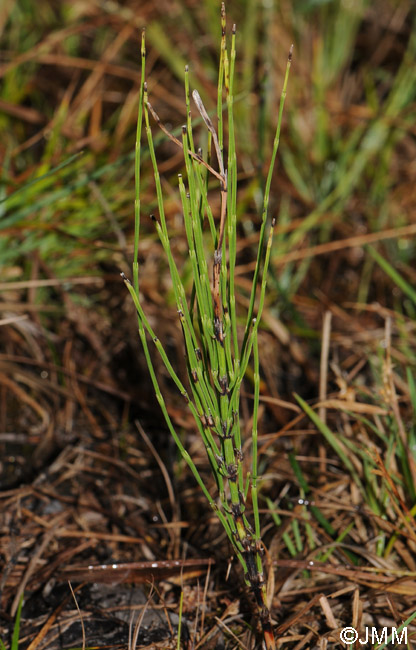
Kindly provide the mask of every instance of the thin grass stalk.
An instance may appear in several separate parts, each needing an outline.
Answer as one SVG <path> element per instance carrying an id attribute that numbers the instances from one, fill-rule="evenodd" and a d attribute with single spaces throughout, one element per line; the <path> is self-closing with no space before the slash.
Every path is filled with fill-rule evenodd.
<path id="1" fill-rule="evenodd" d="M 259 358 L 258 341 L 257 332 L 255 332 L 253 347 L 254 355 L 254 394 L 253 413 L 252 436 L 252 451 L 251 495 L 255 528 L 255 536 L 257 548 L 261 542 L 260 520 L 258 502 L 257 480 L 258 476 L 258 412 L 260 392 L 260 379 Z M 260 573 L 262 570 L 262 564 L 260 554 L 257 552 L 257 568 Z"/>
<path id="2" fill-rule="evenodd" d="M 234 354 L 235 374 L 238 374 L 238 369 L 240 357 L 239 353 L 237 333 L 237 324 L 235 294 L 235 275 L 236 253 L 237 217 L 237 165 L 233 109 L 233 94 L 234 76 L 236 52 L 235 42 L 236 30 L 234 24 L 233 29 L 231 45 L 231 60 L 228 87 L 226 88 L 227 94 L 228 128 L 228 180 L 231 190 L 229 193 L 229 200 L 227 208 L 228 214 L 229 276 L 229 293 L 228 297 L 232 332 L 232 337 L 234 345 Z"/>
<path id="3" fill-rule="evenodd" d="M 177 631 L 177 650 L 180 650 L 181 646 L 181 642 L 182 622 L 183 605 L 184 599 L 184 591 L 182 586 L 181 590 L 179 608 L 179 617 Z"/>
<path id="4" fill-rule="evenodd" d="M 136 150 L 135 161 L 135 220 L 134 243 L 133 266 L 133 278 L 134 288 L 137 295 L 139 294 L 138 255 L 140 224 L 140 210 L 141 206 L 140 193 L 140 170 L 141 148 L 142 119 L 143 109 L 143 104 L 145 77 L 145 62 L 146 58 L 145 39 L 145 31 L 143 29 L 141 43 L 141 79 L 139 97 L 138 115 L 135 146 Z"/>
<path id="5" fill-rule="evenodd" d="M 224 70 L 224 59 L 227 53 L 226 50 L 226 18 L 224 5 L 222 3 L 221 8 L 221 40 L 220 59 L 218 79 L 217 102 L 217 110 L 218 138 L 221 151 L 223 151 L 223 92 Z"/>
<path id="6" fill-rule="evenodd" d="M 268 213 L 271 185 L 275 162 L 280 141 L 280 136 L 282 121 L 284 105 L 286 97 L 288 83 L 293 51 L 292 45 L 288 57 L 283 87 L 280 100 L 278 118 L 273 146 L 272 155 L 267 177 L 263 202 L 262 217 L 256 265 L 253 278 L 252 287 L 244 337 L 242 348 L 242 354 L 244 353 L 248 338 L 250 325 L 253 317 L 258 277 L 260 270 L 262 253 L 263 247 Z"/>
<path id="7" fill-rule="evenodd" d="M 186 126 L 182 127 L 182 142 L 173 136 L 160 121 L 148 99 L 144 65 L 145 43 L 142 35 L 142 76 L 137 133 L 139 141 L 144 121 L 156 190 L 159 218 L 154 218 L 158 235 L 168 261 L 175 299 L 184 339 L 190 394 L 174 369 L 162 344 L 156 335 L 143 309 L 139 294 L 139 271 L 138 256 L 140 217 L 140 142 L 136 143 L 135 175 L 136 179 L 135 223 L 136 227 L 133 268 L 133 285 L 123 276 L 137 311 L 140 337 L 155 393 L 170 432 L 182 456 L 224 528 L 244 571 L 245 580 L 255 597 L 267 650 L 274 650 L 275 644 L 264 584 L 261 551 L 261 536 L 258 500 L 258 467 L 257 424 L 259 400 L 259 373 L 258 328 L 265 300 L 266 282 L 275 222 L 271 224 L 263 261 L 263 251 L 272 173 L 277 151 L 291 58 L 290 51 L 280 106 L 271 164 L 266 184 L 257 261 L 243 343 L 239 350 L 236 318 L 235 289 L 237 190 L 237 167 L 233 112 L 233 87 L 235 56 L 235 25 L 232 32 L 230 59 L 227 50 L 225 27 L 225 10 L 222 4 L 221 17 L 222 35 L 217 110 L 218 132 L 215 128 L 197 91 L 193 91 L 192 96 L 208 132 L 208 144 L 212 143 L 218 165 L 218 173 L 210 164 L 210 158 L 203 159 L 201 149 L 196 152 L 192 130 L 188 68 L 185 73 Z M 184 153 L 186 177 L 179 176 L 179 190 L 194 282 L 189 306 L 180 272 L 173 256 L 165 215 L 163 196 L 150 123 L 150 112 L 160 128 Z M 198 470 L 171 422 L 152 362 L 146 336 L 151 338 L 170 376 L 182 395 L 194 419 L 205 448 L 218 491 L 220 507 L 210 494 Z M 253 350 L 255 384 L 253 413 L 251 478 L 244 479 L 241 430 L 239 418 L 241 385 Z M 209 173 L 220 182 L 220 203 L 219 228 L 217 232 L 207 194 Z M 204 243 L 204 226 L 205 216 L 209 223 L 214 251 L 212 289 L 210 285 Z M 223 85 L 226 93 L 228 125 L 228 154 L 226 167 L 223 158 Z M 253 318 L 257 281 L 262 260 L 263 270 L 257 314 L 257 318 Z M 246 499 L 250 495 L 253 508 L 254 532 L 246 515 Z"/>
<path id="8" fill-rule="evenodd" d="M 189 67 L 187 64 L 185 67 L 185 77 L 184 75 L 185 83 L 185 93 L 186 115 L 186 122 L 187 130 L 189 141 L 190 148 L 193 153 L 195 153 L 195 149 L 192 132 L 191 110 L 190 105 L 190 97 L 189 74 Z"/>

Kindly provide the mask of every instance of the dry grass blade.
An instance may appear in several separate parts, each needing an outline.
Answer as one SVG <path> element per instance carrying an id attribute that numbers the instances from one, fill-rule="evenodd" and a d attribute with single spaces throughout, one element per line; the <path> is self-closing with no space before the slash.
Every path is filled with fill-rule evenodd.
<path id="1" fill-rule="evenodd" d="M 82 585 L 80 585 L 74 589 L 76 590 L 71 589 L 70 593 L 66 596 L 60 604 L 47 619 L 47 620 L 39 632 L 35 637 L 32 642 L 28 645 L 27 650 L 36 650 L 45 638 L 47 634 L 54 624 L 60 614 L 69 601 L 71 597 L 74 597 L 75 593 L 80 590 Z"/>
<path id="2" fill-rule="evenodd" d="M 85 628 L 82 613 L 78 604 L 78 602 L 76 598 L 75 592 L 72 587 L 71 583 L 69 580 L 68 584 L 77 610 L 80 618 L 81 627 L 82 631 L 82 650 L 85 650 L 86 644 L 86 639 Z"/>
<path id="3" fill-rule="evenodd" d="M 62 513 L 56 516 L 48 531 L 44 534 L 43 539 L 35 553 L 34 553 L 18 587 L 16 594 L 11 607 L 11 613 L 14 617 L 21 597 L 31 576 L 36 569 L 38 561 L 41 558 L 51 541 L 54 537 L 61 524 L 67 517 L 66 513 Z"/>
<path id="4" fill-rule="evenodd" d="M 321 357 L 320 366 L 319 394 L 320 404 L 318 413 L 321 420 L 326 424 L 326 415 L 325 406 L 321 403 L 326 400 L 327 392 L 328 364 L 330 342 L 331 322 L 332 316 L 331 311 L 326 311 L 324 317 L 322 337 Z"/>
<path id="5" fill-rule="evenodd" d="M 289 618 L 286 622 L 278 626 L 277 633 L 282 640 L 283 640 L 282 636 L 286 630 L 293 626 L 296 622 L 304 617 L 307 612 L 311 609 L 321 600 L 322 594 L 318 593 L 313 597 L 307 605 L 297 612 L 291 616 Z"/>
<path id="6" fill-rule="evenodd" d="M 218 139 L 217 133 L 209 116 L 207 112 L 197 89 L 193 89 L 192 96 L 204 122 L 206 125 L 211 135 L 213 140 L 217 158 L 220 172 L 220 176 L 223 183 L 226 182 L 226 177 L 223 158 L 221 150 Z"/>
<path id="7" fill-rule="evenodd" d="M 216 563 L 213 559 L 187 559 L 183 560 L 147 561 L 140 562 L 116 563 L 108 565 L 70 566 L 66 567 L 58 573 L 58 579 L 63 580 L 74 580 L 88 582 L 113 584 L 128 583 L 143 584 L 157 580 L 164 580 L 169 579 L 173 582 L 175 578 L 185 580 L 197 577 L 204 574 L 211 565 Z"/>
<path id="8" fill-rule="evenodd" d="M 146 611 L 149 606 L 151 601 L 154 588 L 154 586 L 152 583 L 150 592 L 145 604 L 145 606 L 142 611 L 134 627 L 133 636 L 131 636 L 131 628 L 132 618 L 129 626 L 129 635 L 128 650 L 135 650 L 136 647 L 141 626 L 145 616 Z"/>
<path id="9" fill-rule="evenodd" d="M 169 497 L 169 499 L 172 511 L 175 514 L 177 510 L 175 503 L 175 496 L 171 480 L 168 472 L 166 467 L 157 451 L 151 441 L 149 437 L 144 430 L 142 426 L 137 419 L 135 423 L 139 432 L 155 459 L 161 471 L 164 478 Z"/>
<path id="10" fill-rule="evenodd" d="M 410 3 L 301 2 L 285 8 L 284 3 L 228 2 L 238 24 L 237 43 L 243 44 L 233 70 L 231 26 L 211 1 L 80 2 L 69 12 L 66 4 L 35 0 L 10 1 L 0 8 L 2 48 L 0 101 L 2 177 L 0 203 L 0 638 L 7 647 L 28 646 L 42 629 L 45 636 L 35 650 L 82 646 L 79 615 L 69 603 L 52 622 L 70 571 L 91 579 L 78 597 L 91 647 L 127 645 L 126 613 L 132 596 L 144 595 L 146 574 L 161 582 L 154 596 L 156 617 L 161 603 L 176 611 L 182 573 L 159 564 L 183 557 L 196 560 L 219 553 L 209 579 L 206 564 L 185 568 L 184 613 L 192 633 L 189 646 L 238 645 L 214 619 L 220 609 L 228 612 L 226 624 L 248 648 L 256 644 L 247 625 L 255 601 L 238 563 L 230 559 L 232 540 L 211 509 L 225 504 L 224 519 L 233 540 L 241 511 L 276 560 L 274 585 L 267 556 L 261 556 L 278 645 L 289 650 L 338 646 L 341 625 L 384 627 L 409 621 L 415 606 L 416 401 L 415 220 L 416 209 L 415 122 L 416 32 Z M 119 270 L 129 275 L 132 256 L 137 267 L 144 310 L 169 355 L 190 401 L 202 404 L 198 424 L 162 362 L 151 338 L 147 339 L 167 414 L 201 476 L 201 490 L 191 487 L 195 476 L 168 444 L 144 358 L 137 354 L 135 312 L 120 286 Z M 148 142 L 142 142 L 140 196 L 134 195 L 132 172 L 141 63 L 146 63 L 152 103 L 139 103 L 152 124 L 167 229 L 162 230 Z M 285 66 L 282 53 L 296 42 L 295 72 L 282 124 L 279 160 L 268 183 L 266 177 Z M 239 380 L 240 344 L 246 333 L 247 371 L 237 400 L 216 419 L 215 406 Z M 170 478 L 181 515 L 170 522 L 173 494 L 167 475 L 156 481 L 159 465 L 133 423 L 139 419 Z M 176 643 L 163 623 L 160 637 L 149 639 L 142 624 L 136 646 L 165 648 Z M 264 254 L 272 216 L 277 218 L 267 274 L 257 259 L 258 243 Z M 13 632 L 11 606 L 24 580 L 19 636 Z M 316 412 L 327 438 L 292 399 L 295 392 Z M 263 275 L 268 277 L 260 326 L 252 336 Z M 216 359 L 211 389 L 201 390 L 203 377 L 209 355 Z M 131 586 L 121 583 L 133 575 L 130 563 L 156 562 L 150 573 L 138 570 Z M 134 238 L 130 212 L 136 198 L 136 215 L 144 215 L 139 241 Z M 147 24 L 147 60 L 138 61 L 138 35 Z M 254 419 L 258 420 L 258 476 L 250 445 Z M 227 501 L 236 466 L 242 497 Z M 60 513 L 67 513 L 39 557 L 39 549 Z M 188 322 L 209 341 L 204 350 L 193 342 Z M 222 421 L 226 435 L 241 431 L 242 460 L 237 439 L 222 445 Z M 171 244 L 171 259 L 162 255 L 158 226 Z M 122 600 L 119 607 L 95 598 L 108 590 Z M 315 595 L 324 596 L 340 629 L 334 627 Z M 91 586 L 97 570 L 117 587 Z M 197 310 L 193 280 L 205 297 L 203 314 Z M 198 249 L 207 256 L 207 269 L 191 261 Z M 259 523 L 254 524 L 251 487 L 258 498 Z M 259 350 L 259 368 L 251 368 L 250 348 Z M 193 580 L 205 579 L 203 606 Z M 189 319 L 180 293 L 178 276 L 188 297 Z M 220 89 L 212 67 L 215 60 L 222 70 Z M 271 198 L 264 219 L 261 209 L 265 193 Z M 323 325 L 326 311 L 332 314 L 330 333 Z M 175 281 L 168 274 L 169 262 L 179 270 Z M 193 101 L 192 90 L 197 87 L 204 101 Z M 227 201 L 220 193 L 227 172 Z M 188 360 L 183 356 L 183 332 L 187 338 Z M 173 128 L 187 121 L 185 134 Z M 182 195 L 175 190 L 178 170 Z"/>
<path id="11" fill-rule="evenodd" d="M 384 569 L 367 568 L 357 569 L 353 568 L 349 569 L 320 563 L 300 560 L 288 560 L 284 559 L 278 563 L 283 568 L 307 569 L 314 572 L 318 572 L 345 577 L 353 583 L 365 586 L 380 592 L 386 592 L 400 594 L 404 596 L 410 596 L 416 587 L 416 583 L 415 576 L 410 572 L 405 572 L 405 575 L 399 577 L 383 575 L 379 575 Z"/>
<path id="12" fill-rule="evenodd" d="M 297 250 L 282 254 L 276 261 L 277 266 L 285 265 L 291 262 L 343 250 L 346 248 L 361 247 L 371 243 L 379 242 L 384 240 L 406 238 L 410 237 L 416 234 L 416 224 L 411 224 L 407 226 L 396 227 L 378 232 L 355 236 L 318 245 L 305 249 Z"/>
<path id="13" fill-rule="evenodd" d="M 146 104 L 154 119 L 158 126 L 167 137 L 176 145 L 183 150 L 183 143 L 174 136 L 166 127 L 162 122 L 157 114 L 155 110 L 149 101 L 147 101 Z M 223 177 L 213 168 L 199 155 L 188 149 L 186 153 L 196 161 L 202 165 L 211 173 L 215 176 L 221 181 L 223 180 Z M 146 83 L 145 85 L 145 90 L 147 90 Z"/>
<path id="14" fill-rule="evenodd" d="M 329 628 L 334 629 L 338 627 L 332 610 L 329 603 L 328 599 L 323 595 L 322 595 L 319 600 L 320 605 L 322 609 Z"/>

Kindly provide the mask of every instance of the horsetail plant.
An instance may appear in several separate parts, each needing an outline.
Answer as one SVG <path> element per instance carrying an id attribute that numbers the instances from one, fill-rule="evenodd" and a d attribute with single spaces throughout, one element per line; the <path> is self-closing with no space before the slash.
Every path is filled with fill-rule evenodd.
<path id="1" fill-rule="evenodd" d="M 283 110 L 292 55 L 290 50 L 281 96 L 271 161 L 265 187 L 257 258 L 245 327 L 239 345 L 235 296 L 235 275 L 237 240 L 237 164 L 233 112 L 233 86 L 235 59 L 235 25 L 232 30 L 230 54 L 227 49 L 225 8 L 222 3 L 221 14 L 222 32 L 217 105 L 217 131 L 196 89 L 191 95 L 208 132 L 208 152 L 216 156 L 217 170 L 212 166 L 210 154 L 204 158 L 201 149 L 195 149 L 191 118 L 189 74 L 185 68 L 185 101 L 187 116 L 186 125 L 182 127 L 182 140 L 175 138 L 161 122 L 149 101 L 145 76 L 145 35 L 143 30 L 141 49 L 142 71 L 136 142 L 135 179 L 136 183 L 133 282 L 122 276 L 133 300 L 138 316 L 138 330 L 156 396 L 171 434 L 197 482 L 225 530 L 236 555 L 243 568 L 245 581 L 254 594 L 267 650 L 276 648 L 262 567 L 262 548 L 258 499 L 257 421 L 259 400 L 259 373 L 258 330 L 265 298 L 267 273 L 270 258 L 275 219 L 271 220 L 266 242 L 270 188 L 279 141 Z M 139 290 L 140 170 L 142 126 L 144 122 L 156 189 L 159 217 L 152 217 L 169 266 L 177 309 L 184 339 L 190 394 L 172 365 L 165 349 L 152 328 L 142 306 Z M 192 294 L 187 297 L 181 275 L 173 256 L 165 217 L 163 197 L 150 123 L 151 115 L 167 137 L 183 150 L 185 175 L 179 174 L 178 185 L 193 277 Z M 214 497 L 209 492 L 196 466 L 177 433 L 168 413 L 149 352 L 148 337 L 152 340 L 170 376 L 183 397 L 193 416 L 207 454 L 218 492 Z M 252 464 L 250 472 L 244 473 L 240 413 L 240 390 L 252 353 L 254 360 L 254 400 L 251 445 Z M 208 180 L 211 176 L 218 181 L 220 196 L 219 228 L 215 224 L 215 218 L 208 197 Z M 212 283 L 204 247 L 204 231 L 207 225 L 213 252 Z M 228 125 L 227 160 L 224 160 L 223 92 L 226 96 Z M 246 510 L 249 497 L 252 503 L 254 526 L 250 524 Z M 254 317 L 258 292 L 257 313 Z M 261 265 L 263 270 L 259 281 Z"/>

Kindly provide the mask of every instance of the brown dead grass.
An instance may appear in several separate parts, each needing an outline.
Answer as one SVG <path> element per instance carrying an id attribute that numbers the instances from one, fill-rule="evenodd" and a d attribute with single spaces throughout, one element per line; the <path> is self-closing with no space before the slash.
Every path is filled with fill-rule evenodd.
<path id="1" fill-rule="evenodd" d="M 128 240 L 124 253 L 110 251 L 108 264 L 100 277 L 76 277 L 80 297 L 93 296 L 98 309 L 76 304 L 45 262 L 34 262 L 30 279 L 20 279 L 22 269 L 12 269 L 0 286 L 0 431 L 1 467 L 0 518 L 0 637 L 8 636 L 21 594 L 26 594 L 20 648 L 54 650 L 79 618 L 64 578 L 77 566 L 141 563 L 140 578 L 118 572 L 114 583 L 146 581 L 158 587 L 151 606 L 167 611 L 178 610 L 179 588 L 185 589 L 184 613 L 190 635 L 187 648 L 225 647 L 254 647 L 250 598 L 232 564 L 225 535 L 197 492 L 163 426 L 138 347 L 134 315 L 117 273 L 131 256 L 132 225 L 122 235 Z M 264 501 L 262 509 L 269 570 L 268 585 L 280 646 L 296 649 L 339 645 L 339 630 L 345 626 L 395 626 L 413 612 L 416 587 L 416 533 L 407 498 L 390 479 L 372 432 L 355 415 L 364 415 L 381 425 L 381 415 L 394 410 L 404 429 L 413 418 L 409 392 L 400 370 L 406 363 L 404 340 L 414 350 L 415 324 L 411 318 L 397 315 L 391 282 L 377 269 L 373 270 L 367 304 L 357 304 L 365 243 L 415 236 L 416 225 L 387 223 L 382 232 L 360 231 L 366 196 L 353 196 L 348 207 L 357 218 L 334 224 L 330 242 L 317 243 L 308 234 L 295 249 L 274 260 L 274 269 L 310 258 L 310 268 L 292 302 L 299 318 L 294 322 L 289 312 L 277 318 L 272 291 L 264 316 L 265 329 L 260 336 L 262 371 L 259 448 L 262 454 L 262 494 L 271 498 L 283 523 L 277 528 Z M 32 87 L 43 96 L 42 107 L 1 103 L 0 109 L 12 118 L 20 135 L 12 149 L 11 179 L 17 187 L 33 174 L 62 105 L 67 108 L 60 129 L 66 143 L 65 154 L 85 148 L 114 161 L 133 141 L 138 83 L 138 29 L 167 12 L 177 17 L 178 3 L 125 3 L 125 14 L 104 13 L 99 3 L 79 3 L 77 21 L 46 34 L 24 54 L 3 53 L 1 76 L 15 66 L 37 62 Z M 293 400 L 293 392 L 314 400 L 320 395 L 320 413 L 331 428 L 371 449 L 399 507 L 377 517 L 363 501 L 356 485 Z M 169 284 L 160 248 L 152 236 L 141 245 L 143 304 L 180 368 L 185 369 L 176 314 L 165 300 Z M 184 114 L 179 83 L 172 77 L 152 47 L 149 55 L 150 91 L 162 119 L 180 124 Z M 414 133 L 408 132 L 392 162 L 392 195 L 398 210 L 411 214 L 415 205 Z M 111 638 L 103 622 L 111 611 L 97 608 L 88 592 L 90 580 L 85 572 L 76 595 L 87 594 L 80 604 L 84 621 L 88 620 L 87 643 L 98 635 L 103 647 L 127 647 L 126 626 L 111 618 L 112 626 L 120 625 L 120 639 Z M 171 415 L 210 484 L 209 469 L 189 416 L 155 355 L 155 362 Z M 378 396 L 370 361 L 376 357 L 391 317 L 390 365 L 384 395 Z M 333 98 L 328 109 L 341 126 L 369 119 L 368 108 L 357 99 L 346 107 Z M 253 262 L 250 247 L 257 237 L 255 217 L 253 230 L 239 250 L 239 309 L 246 307 L 244 291 Z M 294 200 L 293 221 L 280 232 L 295 230 L 310 208 L 282 172 L 276 180 L 275 192 L 288 193 Z M 197 66 L 198 52 L 185 27 L 171 36 L 195 66 L 205 91 L 215 98 L 215 86 Z M 178 258 L 187 254 L 174 194 L 167 201 L 166 209 Z M 174 630 L 166 613 L 161 639 L 140 638 L 137 647 L 175 647 Z M 299 503 L 300 492 L 287 453 L 294 453 L 311 488 L 306 504 Z M 337 534 L 354 524 L 346 540 L 337 545 L 310 512 L 318 506 Z M 283 536 L 296 521 L 304 547 L 291 559 Z M 385 560 L 375 552 L 379 530 L 397 536 L 393 552 Z M 160 152 L 167 180 L 180 163 L 175 149 L 165 142 Z M 402 25 L 397 23 L 384 50 L 387 63 L 396 61 Z M 65 55 L 58 44 L 71 35 L 78 35 L 83 43 L 78 56 Z M 110 36 L 98 54 L 89 52 L 96 33 L 105 26 Z M 330 353 L 321 363 L 321 330 L 325 313 L 333 316 L 323 335 Z M 252 386 L 248 380 L 242 411 L 249 429 Z M 56 291 L 45 304 L 37 298 L 45 283 Z M 19 169 L 18 157 L 27 150 L 33 153 L 25 170 Z M 184 561 L 166 577 L 164 561 Z M 152 204 L 153 187 L 144 187 L 143 205 Z M 335 548 L 321 567 L 316 558 L 331 547 Z M 378 23 L 370 11 L 367 28 L 372 35 Z M 243 196 L 254 171 L 243 172 Z M 294 74 L 309 78 L 301 60 Z M 307 535 L 311 535 L 317 551 L 307 551 Z M 116 126 L 107 128 L 121 104 Z M 54 154 L 58 164 L 64 152 L 59 147 Z M 81 643 L 78 631 L 68 643 Z M 306 115 L 311 99 L 306 97 L 303 109 Z M 331 221 L 332 214 L 323 214 L 320 221 Z M 203 562 L 213 560 L 208 573 Z M 351 553 L 361 561 L 354 567 Z"/>

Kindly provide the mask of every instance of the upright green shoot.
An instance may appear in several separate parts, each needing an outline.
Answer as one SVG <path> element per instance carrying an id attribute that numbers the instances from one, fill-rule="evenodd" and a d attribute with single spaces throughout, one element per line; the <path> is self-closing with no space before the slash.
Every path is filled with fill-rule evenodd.
<path id="1" fill-rule="evenodd" d="M 272 177 L 278 146 L 292 53 L 290 50 L 280 105 L 272 157 L 266 184 L 257 257 L 246 323 L 240 346 L 235 295 L 235 273 L 237 245 L 237 162 L 233 112 L 233 89 L 236 52 L 235 45 L 235 25 L 232 30 L 230 51 L 227 46 L 225 6 L 221 10 L 222 39 L 219 72 L 216 128 L 196 88 L 191 94 L 200 117 L 208 132 L 209 151 L 203 156 L 201 149 L 196 147 L 192 123 L 188 67 L 184 70 L 186 123 L 182 128 L 182 139 L 178 140 L 163 125 L 149 100 L 145 78 L 145 51 L 144 32 L 142 39 L 142 75 L 137 133 L 135 173 L 136 183 L 133 284 L 123 275 L 137 311 L 139 333 L 154 389 L 169 429 L 183 457 L 225 530 L 243 569 L 246 584 L 254 594 L 267 650 L 274 650 L 275 644 L 270 612 L 267 605 L 262 560 L 263 553 L 258 498 L 258 463 L 257 426 L 259 399 L 260 367 L 258 344 L 258 329 L 265 300 L 267 276 L 275 222 L 272 218 L 265 246 Z M 140 167 L 142 122 L 145 128 L 156 190 L 158 216 L 152 217 L 168 263 L 180 325 L 182 329 L 190 390 L 186 388 L 175 370 L 163 345 L 155 333 L 143 308 L 139 292 Z M 164 200 L 150 121 L 151 115 L 168 138 L 183 150 L 185 170 L 178 178 L 178 189 L 193 276 L 193 286 L 189 296 L 185 289 L 180 270 L 173 256 L 164 206 Z M 186 406 L 191 412 L 205 448 L 218 492 L 213 498 L 170 419 L 149 353 L 147 337 L 152 340 L 168 373 L 184 399 Z M 251 473 L 245 473 L 242 432 L 240 424 L 240 390 L 253 351 L 254 357 L 254 399 L 251 444 L 252 462 Z M 208 197 L 208 176 L 219 183 L 220 208 L 218 216 L 219 226 L 215 226 L 214 213 Z M 210 230 L 213 249 L 212 282 L 209 277 L 209 262 L 206 255 L 206 224 Z M 250 523 L 247 511 L 246 497 L 250 498 L 253 511 L 254 530 Z M 228 134 L 226 160 L 224 156 L 224 134 Z M 226 98 L 226 125 L 223 114 L 223 94 Z M 254 317 L 258 284 L 259 284 L 257 313 Z M 211 150 L 216 159 L 215 166 L 210 157 Z"/>

